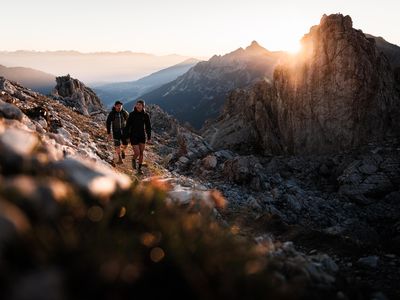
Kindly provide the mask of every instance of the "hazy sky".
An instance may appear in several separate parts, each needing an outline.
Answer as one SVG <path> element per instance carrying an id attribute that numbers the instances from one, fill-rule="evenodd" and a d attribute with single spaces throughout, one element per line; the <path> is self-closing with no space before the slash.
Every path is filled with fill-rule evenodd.
<path id="1" fill-rule="evenodd" d="M 0 49 L 11 51 L 20 49 L 33 50 L 76 50 L 84 52 L 101 51 L 120 51 L 127 50 L 150 53 L 161 55 L 175 53 L 200 57 L 206 57 L 216 54 L 223 54 L 248 45 L 252 40 L 256 40 L 265 47 L 271 50 L 293 50 L 298 44 L 298 40 L 308 31 L 310 26 L 318 23 L 323 13 L 337 13 L 350 14 L 353 20 L 354 27 L 374 35 L 382 36 L 390 42 L 400 45 L 400 23 L 397 18 L 400 8 L 400 0 L 277 0 L 273 1 L 263 0 L 147 0 L 140 1 L 130 0 L 73 0 L 61 1 L 47 0 L 0 0 L 0 26 L 1 30 Z"/>

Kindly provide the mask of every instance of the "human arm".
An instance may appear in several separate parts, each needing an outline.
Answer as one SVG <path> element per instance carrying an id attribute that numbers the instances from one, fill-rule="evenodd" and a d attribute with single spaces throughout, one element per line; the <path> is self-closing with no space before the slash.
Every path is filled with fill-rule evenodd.
<path id="1" fill-rule="evenodd" d="M 106 122 L 107 134 L 110 134 L 111 132 L 111 125 L 113 120 L 111 119 L 113 119 L 112 112 L 110 112 L 107 118 Z"/>
<path id="2" fill-rule="evenodd" d="M 125 121 L 127 121 L 128 117 L 129 117 L 129 113 L 124 109 L 123 108 L 122 114 Z"/>
<path id="3" fill-rule="evenodd" d="M 128 138 L 130 135 L 131 128 L 133 120 L 133 115 L 131 114 L 129 114 L 125 127 L 123 129 L 123 134 L 125 138 Z"/>
<path id="4" fill-rule="evenodd" d="M 145 128 L 147 136 L 147 140 L 150 141 L 151 141 L 151 131 L 152 131 L 150 119 L 148 114 L 145 114 Z"/>
<path id="5" fill-rule="evenodd" d="M 109 113 L 109 114 L 106 121 L 106 126 L 108 138 L 109 139 L 113 138 L 111 136 L 111 131 L 112 117 L 112 113 Z"/>

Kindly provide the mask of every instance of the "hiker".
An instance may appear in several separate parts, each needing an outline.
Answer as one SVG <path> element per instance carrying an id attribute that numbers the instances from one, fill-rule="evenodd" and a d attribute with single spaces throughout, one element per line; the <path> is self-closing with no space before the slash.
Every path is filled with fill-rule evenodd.
<path id="1" fill-rule="evenodd" d="M 147 143 L 151 143 L 151 126 L 150 119 L 148 114 L 145 110 L 145 105 L 144 101 L 140 99 L 136 103 L 132 112 L 130 112 L 126 125 L 125 129 L 125 133 L 127 137 L 129 137 L 134 153 L 132 160 L 132 168 L 135 169 L 137 168 L 136 160 L 138 157 L 138 168 L 137 170 L 139 174 L 142 174 L 143 154 L 145 149 L 146 139 L 147 134 Z"/>
<path id="2" fill-rule="evenodd" d="M 118 165 L 123 163 L 122 159 L 126 158 L 125 157 L 125 150 L 128 144 L 123 131 L 125 127 L 129 114 L 126 110 L 123 109 L 123 103 L 119 101 L 116 101 L 112 109 L 107 118 L 106 124 L 108 137 L 109 140 L 113 139 L 114 141 L 115 151 L 118 158 Z M 112 129 L 112 134 L 110 133 Z"/>

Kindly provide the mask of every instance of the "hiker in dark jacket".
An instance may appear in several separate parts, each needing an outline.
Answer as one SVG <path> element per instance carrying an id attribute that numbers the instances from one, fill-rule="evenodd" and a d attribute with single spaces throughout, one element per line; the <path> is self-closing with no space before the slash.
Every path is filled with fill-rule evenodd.
<path id="1" fill-rule="evenodd" d="M 133 169 L 136 169 L 136 160 L 138 157 L 138 173 L 141 174 L 142 172 L 141 168 L 143 161 L 143 154 L 145 149 L 146 139 L 147 134 L 147 143 L 151 143 L 151 125 L 149 115 L 145 111 L 145 104 L 143 100 L 138 100 L 135 105 L 134 110 L 130 113 L 126 124 L 125 131 L 126 136 L 129 137 L 134 153 L 132 160 L 132 165 Z"/>
<path id="2" fill-rule="evenodd" d="M 114 140 L 115 151 L 118 157 L 118 164 L 122 164 L 122 161 L 125 157 L 125 148 L 127 147 L 128 143 L 124 135 L 123 131 L 125 127 L 129 114 L 126 110 L 123 109 L 123 103 L 119 101 L 116 101 L 112 109 L 107 118 L 106 123 L 108 138 Z"/>

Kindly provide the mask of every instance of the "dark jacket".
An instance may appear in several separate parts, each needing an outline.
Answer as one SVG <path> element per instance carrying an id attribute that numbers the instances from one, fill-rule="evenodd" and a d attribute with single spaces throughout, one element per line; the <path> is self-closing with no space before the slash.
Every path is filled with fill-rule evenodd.
<path id="1" fill-rule="evenodd" d="M 126 120 L 128 119 L 129 113 L 125 110 L 123 109 L 119 112 L 116 111 L 114 107 L 113 107 L 107 118 L 106 123 L 107 129 L 107 133 L 110 134 L 112 129 L 113 132 L 122 132 L 126 125 Z"/>
<path id="2" fill-rule="evenodd" d="M 125 136 L 128 137 L 144 137 L 146 132 L 147 136 L 147 139 L 151 139 L 151 127 L 150 118 L 147 112 L 140 112 L 133 110 L 135 111 L 130 112 L 129 115 L 126 125 L 125 130 Z"/>

